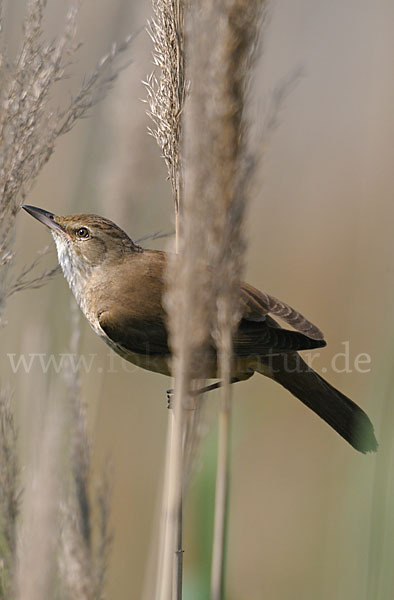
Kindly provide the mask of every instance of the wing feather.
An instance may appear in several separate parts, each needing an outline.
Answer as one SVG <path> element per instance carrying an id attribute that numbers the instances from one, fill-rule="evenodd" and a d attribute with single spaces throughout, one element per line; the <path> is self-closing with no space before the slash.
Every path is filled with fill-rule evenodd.
<path id="1" fill-rule="evenodd" d="M 297 351 L 322 347 L 326 345 L 325 341 L 313 339 L 297 331 L 292 331 L 279 327 L 272 318 L 268 317 L 266 321 L 254 322 L 245 319 L 241 321 L 237 330 L 234 335 L 233 344 L 234 353 L 235 357 L 264 356 Z"/>
<path id="2" fill-rule="evenodd" d="M 320 329 L 303 316 L 303 315 L 284 302 L 257 289 L 246 283 L 241 283 L 241 303 L 243 314 L 243 319 L 251 321 L 261 321 L 265 319 L 266 315 L 270 314 L 280 318 L 299 332 L 315 340 L 323 340 L 324 336 Z"/>

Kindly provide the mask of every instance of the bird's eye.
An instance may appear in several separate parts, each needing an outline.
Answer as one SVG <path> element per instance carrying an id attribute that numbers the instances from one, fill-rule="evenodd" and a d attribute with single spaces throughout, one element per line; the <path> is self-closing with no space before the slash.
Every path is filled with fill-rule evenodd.
<path id="1" fill-rule="evenodd" d="M 90 233 L 88 229 L 86 227 L 82 227 L 76 230 L 77 237 L 81 238 L 82 239 L 86 239 L 90 237 Z"/>

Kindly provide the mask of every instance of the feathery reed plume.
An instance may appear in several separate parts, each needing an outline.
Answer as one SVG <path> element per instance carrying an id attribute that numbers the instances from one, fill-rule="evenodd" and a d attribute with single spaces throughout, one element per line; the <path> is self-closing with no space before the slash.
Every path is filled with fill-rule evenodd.
<path id="1" fill-rule="evenodd" d="M 43 41 L 43 22 L 46 0 L 29 0 L 27 4 L 23 40 L 16 59 L 13 63 L 7 56 L 0 55 L 0 79 L 1 83 L 0 102 L 0 309 L 0 320 L 7 298 L 11 293 L 29 287 L 27 281 L 15 287 L 9 279 L 9 272 L 14 256 L 12 248 L 16 215 L 24 198 L 31 188 L 40 172 L 53 153 L 58 137 L 70 131 L 76 122 L 87 114 L 94 104 L 101 99 L 116 77 L 121 67 L 112 69 L 116 59 L 126 50 L 132 38 L 127 38 L 122 44 L 113 46 L 110 52 L 101 59 L 93 73 L 84 80 L 79 91 L 66 107 L 55 110 L 50 109 L 50 96 L 57 82 L 63 79 L 78 46 L 75 40 L 78 3 L 74 4 L 68 12 L 62 34 L 50 43 Z M 0 43 L 3 27 L 3 16 L 0 10 Z M 44 275 L 32 279 L 33 286 L 44 279 Z"/>
<path id="2" fill-rule="evenodd" d="M 81 384 L 79 371 L 69 369 L 66 374 L 66 381 L 68 389 L 71 414 L 71 428 L 72 432 L 71 445 L 71 464 L 75 486 L 76 499 L 78 508 L 79 526 L 84 540 L 89 547 L 91 540 L 91 517 L 88 488 L 89 484 L 91 450 L 87 432 L 87 422 L 86 407 L 81 398 Z M 80 342 L 80 316 L 78 308 L 73 299 L 71 302 L 71 327 L 72 331 L 70 345 L 70 350 L 73 356 L 77 356 Z"/>
<path id="3" fill-rule="evenodd" d="M 182 116 L 185 94 L 184 53 L 183 24 L 183 0 L 153 0 L 152 4 L 154 16 L 148 25 L 148 31 L 153 43 L 153 62 L 160 70 L 159 79 L 153 72 L 144 83 L 147 91 L 147 99 L 149 106 L 149 114 L 155 125 L 154 129 L 149 128 L 149 132 L 156 140 L 166 163 L 174 197 L 176 221 L 178 217 L 182 190 L 180 150 Z"/>
<path id="4" fill-rule="evenodd" d="M 214 327 L 218 356 L 219 375 L 223 383 L 219 416 L 218 456 L 211 582 L 211 600 L 220 600 L 224 598 L 224 585 L 226 534 L 228 513 L 229 473 L 231 411 L 231 378 L 232 336 L 239 319 L 238 283 L 242 275 L 245 243 L 242 229 L 254 159 L 248 148 L 248 121 L 246 115 L 246 103 L 251 72 L 256 52 L 259 31 L 262 23 L 264 1 L 254 2 L 247 0 L 224 0 L 217 2 L 206 0 L 201 6 L 198 21 L 198 30 L 193 29 L 188 50 L 197 62 L 192 78 L 193 86 L 199 89 L 199 104 L 192 130 L 186 133 L 186 145 L 191 135 L 195 140 L 196 148 L 193 161 L 199 156 L 210 156 L 209 165 L 201 166 L 199 182 L 204 182 L 204 189 L 195 190 L 194 203 L 201 194 L 205 194 L 211 207 L 212 231 L 210 264 L 214 267 L 215 275 L 213 292 L 216 299 L 216 320 Z M 199 134 L 203 117 L 207 135 Z M 204 37 L 206 44 L 200 44 Z"/>
<path id="5" fill-rule="evenodd" d="M 103 477 L 93 501 L 90 496 L 89 489 L 91 482 L 91 449 L 87 431 L 87 423 L 86 408 L 81 399 L 80 373 L 70 369 L 65 373 L 71 412 L 71 466 L 73 478 L 72 490 L 63 508 L 60 567 L 67 596 L 75 600 L 101 600 L 104 596 L 104 586 L 107 563 L 111 542 L 111 535 L 109 531 L 109 489 L 107 477 Z M 72 300 L 72 331 L 70 347 L 72 355 L 77 356 L 80 336 L 79 309 Z M 92 526 L 94 504 L 97 505 L 98 518 L 97 537 L 93 541 Z"/>
<path id="6" fill-rule="evenodd" d="M 16 543 L 16 520 L 20 509 L 19 480 L 20 476 L 17 455 L 17 433 L 11 408 L 11 392 L 5 389 L 0 391 L 0 518 L 0 552 L 1 556 L 0 577 L 0 598 L 6 599 L 10 597 L 12 585 L 12 572 Z"/>
<path id="7" fill-rule="evenodd" d="M 104 590 L 109 554 L 112 541 L 112 535 L 109 529 L 109 503 L 110 493 L 108 481 L 104 476 L 101 484 L 97 487 L 95 501 L 97 508 L 97 538 L 94 543 L 86 538 L 86 528 L 83 527 L 81 506 L 76 493 L 62 507 L 61 542 L 60 567 L 61 581 L 67 598 L 74 600 L 101 600 L 105 597 Z M 94 507 L 89 503 L 89 512 Z"/>

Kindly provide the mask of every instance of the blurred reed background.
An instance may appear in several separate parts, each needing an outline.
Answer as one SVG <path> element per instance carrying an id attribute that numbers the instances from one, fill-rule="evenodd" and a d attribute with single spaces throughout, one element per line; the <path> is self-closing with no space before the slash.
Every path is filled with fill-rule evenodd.
<path id="1" fill-rule="evenodd" d="M 394 5 L 387 0 L 371 3 L 364 0 L 325 3 L 321 0 L 272 1 L 263 37 L 263 52 L 254 74 L 253 105 L 257 132 L 262 128 L 278 89 L 301 72 L 278 112 L 277 125 L 265 138 L 264 160 L 248 218 L 247 280 L 298 308 L 325 331 L 328 347 L 314 363 L 330 381 L 362 406 L 374 422 L 381 448 L 376 456 L 360 456 L 305 407 L 278 386 L 257 376 L 235 388 L 227 594 L 228 600 L 365 598 L 386 599 L 393 597 L 394 479 L 392 475 L 394 410 L 392 398 L 394 335 L 392 300 L 394 296 L 393 210 L 394 168 L 394 83 L 392 72 Z M 142 81 L 151 70 L 151 44 L 144 28 L 152 10 L 149 2 L 85 0 L 78 21 L 78 38 L 84 44 L 70 70 L 72 78 L 60 84 L 58 101 L 63 101 L 115 40 L 120 41 L 130 32 L 138 34 L 131 48 L 132 63 L 121 75 L 112 92 L 69 134 L 62 139 L 27 201 L 59 214 L 92 211 L 115 220 L 135 239 L 154 232 L 173 229 L 173 207 L 165 167 L 154 141 L 148 135 Z M 138 369 L 112 355 L 81 319 L 83 354 L 96 355 L 90 372 L 82 374 L 82 396 L 88 404 L 94 472 L 99 473 L 110 456 L 112 476 L 112 524 L 114 537 L 107 582 L 108 599 L 140 598 L 143 592 L 161 483 L 167 420 L 166 379 Z M 2 331 L 0 375 L 15 387 L 14 400 L 20 431 L 22 466 L 35 451 L 29 447 L 25 414 L 34 414 L 38 398 L 62 396 L 64 380 L 51 369 L 45 375 L 36 360 L 30 372 L 13 374 L 8 354 L 57 353 L 69 352 L 71 294 L 61 274 L 41 289 L 14 295 L 7 305 L 7 325 Z M 198 469 L 186 503 L 185 569 L 185 600 L 203 600 L 208 597 L 214 491 L 215 427 L 207 434 Z M 24 214 L 19 214 L 16 244 L 19 265 L 24 265 L 41 247 L 52 243 L 46 231 Z M 22 0 L 14 0 L 8 4 L 6 41 L 13 50 L 21 33 Z M 46 30 L 50 39 L 61 26 L 65 10 L 62 0 L 52 0 L 47 7 Z M 330 362 L 348 340 L 352 373 L 335 373 Z M 354 360 L 362 352 L 371 356 L 370 372 L 355 371 Z M 217 396 L 208 397 L 209 411 L 216 409 Z M 46 261 L 51 267 L 56 261 L 54 247 Z M 156 240 L 151 246 L 166 247 L 166 241 Z M 344 358 L 336 363 L 343 370 Z"/>

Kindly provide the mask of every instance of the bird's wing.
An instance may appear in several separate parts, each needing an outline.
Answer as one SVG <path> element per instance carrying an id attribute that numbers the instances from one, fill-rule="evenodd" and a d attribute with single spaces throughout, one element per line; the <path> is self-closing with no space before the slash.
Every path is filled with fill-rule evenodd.
<path id="1" fill-rule="evenodd" d="M 122 277 L 125 285 L 122 289 L 122 297 L 108 305 L 108 295 L 104 294 L 97 306 L 99 323 L 106 335 L 115 343 L 132 352 L 143 354 L 166 355 L 170 354 L 166 326 L 166 317 L 162 302 L 164 283 L 163 271 L 165 262 L 165 253 L 146 251 L 136 256 L 132 264 L 127 263 L 123 267 Z M 242 318 L 234 335 L 234 352 L 236 356 L 255 356 L 313 348 L 324 345 L 322 332 L 291 307 L 245 283 L 241 283 Z M 297 331 L 289 331 L 278 327 L 269 316 L 269 314 L 280 317 Z M 124 296 L 129 298 L 128 308 L 133 307 L 132 311 L 121 307 Z M 140 293 L 142 289 L 146 290 L 144 294 Z M 155 260 L 151 261 L 154 253 Z"/>
<path id="2" fill-rule="evenodd" d="M 99 322 L 100 326 L 105 333 L 112 341 L 125 349 L 138 354 L 157 355 L 169 355 L 170 351 L 168 345 L 166 328 L 164 322 L 156 318 L 151 320 L 147 317 L 140 319 L 132 319 L 127 312 L 117 309 L 113 309 L 102 312 L 99 316 Z"/>
<path id="3" fill-rule="evenodd" d="M 263 322 L 268 314 L 278 317 L 287 323 L 297 331 L 314 340 L 323 340 L 324 336 L 320 329 L 314 325 L 300 313 L 285 303 L 261 291 L 246 283 L 241 283 L 241 301 L 242 319 L 247 321 L 256 322 Z"/>

